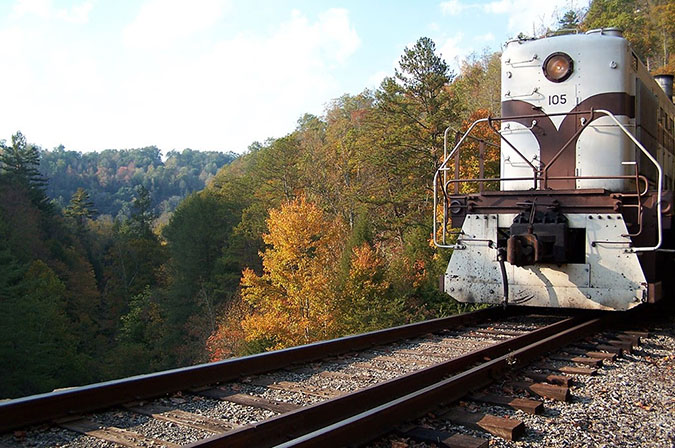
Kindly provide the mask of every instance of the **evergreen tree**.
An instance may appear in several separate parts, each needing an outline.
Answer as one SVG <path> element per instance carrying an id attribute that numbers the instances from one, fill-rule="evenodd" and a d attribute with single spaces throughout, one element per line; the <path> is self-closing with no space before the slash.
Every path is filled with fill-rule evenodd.
<path id="1" fill-rule="evenodd" d="M 66 291 L 64 285 L 44 262 L 37 260 L 32 263 L 19 282 L 14 286 L 12 294 L 0 301 L 0 382 L 0 397 L 15 397 L 49 391 L 57 387 L 73 386 L 84 380 L 83 359 L 77 352 L 77 342 L 70 330 L 71 326 L 66 314 Z"/>
<path id="2" fill-rule="evenodd" d="M 64 215 L 75 220 L 77 231 L 81 234 L 84 232 L 85 224 L 88 219 L 92 219 L 96 216 L 97 212 L 92 201 L 90 199 L 88 192 L 82 188 L 78 188 L 73 195 L 69 204 L 64 211 Z"/>
<path id="3" fill-rule="evenodd" d="M 456 120 L 455 101 L 450 92 L 449 85 L 454 76 L 441 56 L 435 54 L 435 43 L 430 38 L 420 38 L 413 47 L 405 49 L 393 78 L 386 78 L 376 93 L 376 110 L 368 117 L 367 142 L 371 150 L 362 152 L 360 156 L 373 170 L 372 174 L 380 181 L 372 184 L 367 196 L 370 202 L 381 206 L 377 213 L 382 219 L 381 223 L 395 233 L 402 244 L 407 228 L 425 222 L 430 215 L 432 182 L 433 174 L 441 162 L 443 151 L 443 137 L 445 128 Z"/>
<path id="4" fill-rule="evenodd" d="M 27 143 L 25 136 L 19 131 L 11 137 L 12 143 L 9 147 L 4 141 L 0 142 L 0 172 L 6 175 L 12 182 L 16 182 L 28 188 L 31 193 L 31 200 L 37 205 L 47 208 L 47 197 L 44 191 L 44 188 L 47 182 L 42 176 L 39 171 L 40 159 L 40 153 L 38 147 Z"/>
<path id="5" fill-rule="evenodd" d="M 141 185 L 135 188 L 136 195 L 132 202 L 132 212 L 127 224 L 129 232 L 134 236 L 145 239 L 151 239 L 156 238 L 152 230 L 154 222 L 157 216 L 153 209 L 151 195 L 148 189 Z"/>
<path id="6" fill-rule="evenodd" d="M 558 21 L 558 25 L 557 30 L 573 30 L 578 29 L 580 24 L 581 18 L 579 12 L 572 10 L 567 10 L 563 15 Z"/>

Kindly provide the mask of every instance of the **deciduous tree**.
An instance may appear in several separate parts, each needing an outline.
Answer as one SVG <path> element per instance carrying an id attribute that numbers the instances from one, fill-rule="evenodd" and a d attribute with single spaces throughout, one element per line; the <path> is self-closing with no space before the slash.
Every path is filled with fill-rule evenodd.
<path id="1" fill-rule="evenodd" d="M 335 273 L 339 259 L 343 230 L 341 223 L 325 215 L 323 211 L 314 204 L 301 197 L 283 205 L 278 209 L 271 210 L 268 222 L 269 233 L 263 236 L 268 247 L 261 255 L 263 259 L 263 272 L 260 276 L 250 269 L 244 270 L 241 283 L 243 300 L 253 307 L 252 313 L 243 320 L 242 327 L 248 341 L 266 340 L 270 348 L 279 348 L 306 343 L 333 336 L 337 329 L 337 303 L 335 287 Z"/>

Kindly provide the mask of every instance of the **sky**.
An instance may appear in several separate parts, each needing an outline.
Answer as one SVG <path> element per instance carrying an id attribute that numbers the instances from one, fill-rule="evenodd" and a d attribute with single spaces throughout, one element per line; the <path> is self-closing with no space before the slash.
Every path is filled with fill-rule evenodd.
<path id="1" fill-rule="evenodd" d="M 553 24 L 568 9 L 588 6 L 588 0 L 407 0 L 330 0 L 0 0 L 0 141 L 20 130 L 30 142 L 49 150 L 62 144 L 67 150 L 90 151 L 156 146 L 164 152 L 185 149 L 243 152 L 253 142 L 284 136 L 294 130 L 298 119 L 307 112 L 321 116 L 332 99 L 378 87 L 384 76 L 391 76 L 404 49 L 423 36 L 433 39 L 441 55 L 456 72 L 462 59 L 473 53 L 498 51 L 508 38 Z"/>

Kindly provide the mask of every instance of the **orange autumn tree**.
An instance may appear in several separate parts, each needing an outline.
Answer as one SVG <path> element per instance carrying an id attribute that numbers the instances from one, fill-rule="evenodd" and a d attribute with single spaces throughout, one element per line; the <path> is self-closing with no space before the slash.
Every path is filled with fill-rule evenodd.
<path id="1" fill-rule="evenodd" d="M 303 197 L 283 204 L 279 209 L 271 210 L 267 223 L 269 232 L 262 237 L 268 247 L 261 255 L 263 262 L 263 274 L 258 276 L 252 269 L 245 269 L 241 281 L 241 299 L 252 307 L 252 312 L 243 319 L 241 326 L 246 340 L 266 348 L 277 349 L 306 343 L 332 337 L 338 332 L 338 307 L 335 284 L 337 267 L 342 250 L 343 226 L 339 221 L 330 218 L 318 207 Z"/>

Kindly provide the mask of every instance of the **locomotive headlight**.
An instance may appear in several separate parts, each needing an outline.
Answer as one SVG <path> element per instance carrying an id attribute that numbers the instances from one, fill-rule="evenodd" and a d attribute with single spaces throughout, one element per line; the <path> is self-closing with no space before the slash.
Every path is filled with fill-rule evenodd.
<path id="1" fill-rule="evenodd" d="M 573 72 L 573 62 L 570 56 L 565 53 L 559 52 L 549 55 L 545 60 L 542 68 L 545 76 L 549 80 L 558 83 L 564 81 L 570 77 Z"/>

